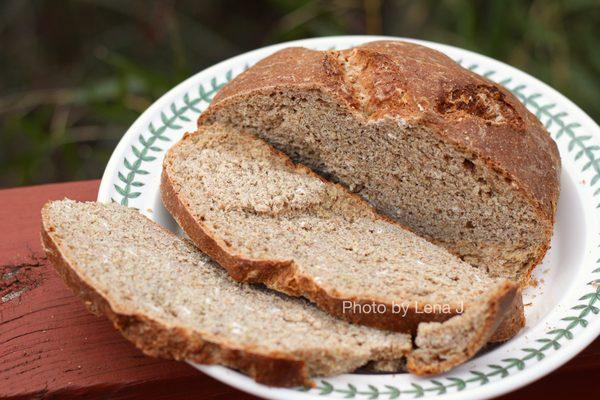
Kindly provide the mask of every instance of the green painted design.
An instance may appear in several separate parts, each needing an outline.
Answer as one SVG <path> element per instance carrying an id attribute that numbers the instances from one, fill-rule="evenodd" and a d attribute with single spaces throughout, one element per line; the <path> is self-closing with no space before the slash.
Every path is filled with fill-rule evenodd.
<path id="1" fill-rule="evenodd" d="M 587 284 L 593 289 L 579 298 L 579 303 L 571 308 L 572 314 L 563 318 L 564 325 L 546 332 L 545 336 L 534 341 L 537 345 L 520 349 L 520 356 L 503 359 L 498 363 L 488 365 L 486 371 L 469 371 L 469 375 L 461 377 L 448 377 L 426 380 L 419 384 L 413 382 L 407 387 L 367 384 L 360 387 L 352 383 L 336 384 L 324 379 L 318 381 L 317 387 L 311 388 L 297 388 L 298 391 L 324 396 L 358 399 L 395 399 L 406 396 L 417 398 L 432 395 L 440 395 L 453 391 L 465 390 L 471 387 L 485 385 L 496 379 L 502 379 L 527 368 L 527 366 L 542 360 L 551 352 L 559 350 L 564 342 L 573 340 L 577 328 L 587 328 L 591 315 L 598 315 L 600 310 L 600 277 L 594 279 Z M 216 78 L 211 78 L 208 91 L 203 84 L 199 86 L 197 96 L 192 98 L 187 94 L 182 97 L 183 106 L 179 107 L 174 103 L 167 109 L 160 112 L 161 125 L 149 124 L 147 133 L 138 137 L 137 144 L 130 146 L 134 157 L 124 159 L 122 168 L 118 175 L 119 184 L 114 185 L 117 194 L 121 196 L 120 204 L 129 205 L 129 200 L 139 197 L 144 184 L 139 178 L 150 173 L 143 168 L 144 163 L 150 163 L 156 160 L 156 154 L 166 150 L 157 144 L 170 141 L 168 134 L 182 129 L 181 122 L 188 122 L 192 120 L 191 112 L 198 115 L 201 111 L 200 105 L 210 103 L 215 93 L 233 77 L 231 69 L 220 84 Z M 600 183 L 600 159 L 597 155 L 600 145 L 590 144 L 592 136 L 577 134 L 576 130 L 582 126 L 577 122 L 569 122 L 567 113 L 558 109 L 556 103 L 543 103 L 543 97 L 540 93 L 526 94 L 527 85 L 519 84 L 510 89 L 513 78 L 507 78 L 498 82 L 514 93 L 544 124 L 547 129 L 557 130 L 553 134 L 556 141 L 568 139 L 567 151 L 577 161 L 583 158 L 585 163 L 580 171 L 585 172 L 591 168 L 593 175 L 589 184 L 593 187 Z M 479 73 L 488 78 L 492 79 L 496 72 L 491 70 Z M 476 72 L 479 68 L 479 64 L 470 64 L 467 68 Z M 591 271 L 595 274 L 600 274 L 600 266 Z M 592 195 L 600 196 L 600 187 Z M 600 265 L 599 259 L 595 262 Z"/>
<path id="2" fill-rule="evenodd" d="M 575 161 L 585 156 L 587 161 L 582 168 L 582 172 L 592 168 L 594 173 L 590 182 L 590 186 L 595 186 L 600 180 L 600 159 L 597 155 L 600 145 L 594 144 L 588 144 L 592 137 L 591 135 L 577 135 L 575 129 L 581 126 L 578 122 L 565 122 L 568 113 L 561 111 L 554 112 L 556 107 L 555 103 L 540 104 L 541 94 L 535 93 L 527 96 L 523 92 L 525 85 L 517 85 L 512 91 L 525 105 L 534 110 L 536 116 L 541 120 L 546 119 L 545 125 L 546 129 L 550 129 L 555 126 L 559 127 L 557 131 L 554 135 L 556 141 L 565 135 L 569 138 L 568 149 L 569 153 L 576 149 Z M 600 187 L 594 191 L 594 196 L 600 195 Z M 597 206 L 600 207 L 600 202 Z"/>
<path id="3" fill-rule="evenodd" d="M 148 163 L 156 160 L 156 156 L 151 154 L 165 151 L 157 145 L 161 142 L 169 142 L 168 130 L 179 131 L 182 127 L 179 123 L 191 121 L 190 113 L 198 114 L 202 111 L 199 107 L 202 103 L 209 104 L 214 96 L 233 77 L 233 73 L 230 69 L 225 75 L 225 80 L 219 83 L 215 77 L 211 78 L 209 91 L 203 84 L 199 85 L 197 96 L 192 98 L 187 93 L 182 97 L 183 105 L 178 107 L 174 101 L 168 109 L 160 112 L 161 125 L 155 126 L 153 122 L 149 124 L 147 135 L 140 134 L 138 138 L 138 144 L 130 146 L 134 156 L 129 159 L 124 157 L 123 166 L 126 171 L 118 173 L 119 184 L 114 184 L 115 191 L 121 196 L 120 203 L 125 206 L 129 205 L 129 200 L 139 197 L 142 192 L 136 189 L 142 187 L 146 184 L 140 180 L 140 176 L 148 175 L 149 171 L 142 169 L 143 163 Z"/>
<path id="4" fill-rule="evenodd" d="M 524 92 L 526 85 L 520 84 L 509 90 L 520 99 L 523 104 L 533 111 L 536 116 L 544 125 L 546 129 L 559 128 L 554 134 L 554 139 L 558 140 L 565 135 L 569 138 L 568 149 L 569 154 L 577 148 L 574 158 L 575 162 L 585 156 L 586 162 L 581 169 L 583 173 L 592 167 L 594 174 L 589 182 L 592 187 L 596 186 L 600 181 L 600 159 L 597 155 L 600 149 L 600 145 L 589 143 L 593 135 L 577 135 L 575 131 L 581 124 L 574 122 L 565 122 L 568 115 L 565 111 L 556 110 L 556 103 L 550 103 L 542 104 L 542 94 L 538 93 L 527 95 Z M 502 85 L 506 87 L 512 82 L 512 78 L 508 78 L 499 82 Z M 600 187 L 597 187 L 592 195 L 596 196 L 600 195 Z M 490 71 L 483 75 L 489 78 L 496 72 Z M 600 208 L 599 202 L 596 208 Z"/>

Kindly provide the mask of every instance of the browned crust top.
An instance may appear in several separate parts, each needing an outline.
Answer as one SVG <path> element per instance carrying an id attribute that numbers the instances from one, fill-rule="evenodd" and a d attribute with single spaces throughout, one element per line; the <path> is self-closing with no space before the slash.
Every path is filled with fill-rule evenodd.
<path id="1" fill-rule="evenodd" d="M 240 96 L 266 94 L 279 90 L 325 90 L 342 105 L 367 123 L 385 118 L 392 118 L 413 125 L 426 126 L 462 150 L 482 160 L 505 177 L 512 185 L 526 196 L 546 221 L 553 224 L 559 192 L 560 159 L 556 145 L 540 122 L 505 88 L 462 67 L 440 52 L 416 44 L 399 41 L 375 41 L 344 51 L 316 51 L 303 48 L 286 48 L 266 58 L 234 79 L 217 94 L 209 109 L 200 116 L 199 124 L 209 121 L 212 111 L 225 106 Z"/>

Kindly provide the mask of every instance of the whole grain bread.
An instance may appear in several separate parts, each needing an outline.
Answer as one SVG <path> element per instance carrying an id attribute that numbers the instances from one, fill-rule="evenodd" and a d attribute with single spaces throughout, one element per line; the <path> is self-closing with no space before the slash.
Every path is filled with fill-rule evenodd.
<path id="1" fill-rule="evenodd" d="M 304 296 L 331 314 L 351 322 L 394 331 L 416 333 L 421 322 L 442 322 L 480 304 L 502 304 L 478 313 L 494 321 L 486 326 L 485 340 L 489 339 L 509 309 L 518 294 L 516 284 L 507 280 L 489 277 L 484 271 L 472 267 L 441 248 L 426 241 L 389 219 L 378 214 L 363 200 L 341 186 L 327 181 L 303 166 L 296 164 L 259 138 L 223 125 L 204 126 L 196 133 L 187 135 L 168 151 L 164 161 L 161 191 L 164 204 L 194 243 L 226 269 L 233 278 L 239 281 L 264 283 L 269 287 L 293 296 Z"/>
<path id="2" fill-rule="evenodd" d="M 199 118 L 199 125 L 221 123 L 244 129 L 266 140 L 292 158 L 334 181 L 341 183 L 373 204 L 377 209 L 468 262 L 498 276 L 518 281 L 523 287 L 528 283 L 533 267 L 539 263 L 549 247 L 559 192 L 560 159 L 556 146 L 540 122 L 509 92 L 499 85 L 460 66 L 441 53 L 419 45 L 398 41 L 378 41 L 342 51 L 315 51 L 303 48 L 284 49 L 261 61 L 237 77 L 219 92 L 210 106 Z"/>
<path id="3" fill-rule="evenodd" d="M 349 372 L 368 363 L 377 370 L 406 368 L 417 374 L 439 373 L 472 357 L 489 335 L 489 324 L 494 324 L 498 307 L 504 307 L 496 301 L 507 297 L 499 294 L 445 323 L 420 324 L 416 341 L 423 348 L 412 350 L 411 336 L 349 324 L 324 313 L 305 301 L 281 295 L 264 288 L 235 282 L 226 275 L 225 271 L 189 243 L 175 236 L 134 210 L 116 204 L 84 203 L 65 200 L 47 203 L 42 210 L 42 242 L 48 257 L 62 278 L 93 313 L 106 315 L 123 335 L 148 355 L 209 364 L 219 364 L 238 369 L 264 384 L 280 386 L 311 385 L 311 377 Z M 450 334 L 456 344 L 452 349 L 444 346 Z"/>
<path id="4" fill-rule="evenodd" d="M 279 295 L 266 289 L 235 282 L 222 269 L 194 247 L 154 223 L 133 209 L 114 204 L 82 203 L 66 200 L 48 203 L 42 211 L 43 223 L 42 236 L 47 255 L 63 279 L 94 313 L 106 315 L 123 335 L 148 355 L 181 360 L 185 359 L 207 364 L 220 364 L 240 370 L 262 383 L 279 386 L 308 385 L 311 377 L 349 372 L 373 360 L 394 360 L 400 363 L 411 350 L 410 335 L 381 331 L 349 324 L 326 314 L 304 301 Z"/>

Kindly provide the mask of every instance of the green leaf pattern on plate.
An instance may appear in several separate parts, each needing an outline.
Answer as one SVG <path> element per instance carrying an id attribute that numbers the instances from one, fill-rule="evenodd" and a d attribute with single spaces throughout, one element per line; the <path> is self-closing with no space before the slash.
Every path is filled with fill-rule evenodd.
<path id="1" fill-rule="evenodd" d="M 150 122 L 147 134 L 140 134 L 138 138 L 138 144 L 130 146 L 134 157 L 124 158 L 123 165 L 124 171 L 118 173 L 119 184 L 114 184 L 115 191 L 121 196 L 120 203 L 125 206 L 129 206 L 129 200 L 139 197 L 142 193 L 136 189 L 144 186 L 140 176 L 149 175 L 148 171 L 142 168 L 143 163 L 147 163 L 155 161 L 157 157 L 151 154 L 164 151 L 163 147 L 160 147 L 159 143 L 172 141 L 168 134 L 168 130 L 177 131 L 182 129 L 180 122 L 191 122 L 202 110 L 198 107 L 201 103 L 209 104 L 216 93 L 228 82 L 232 79 L 233 73 L 230 69 L 222 81 L 218 83 L 217 78 L 213 77 L 210 82 L 210 87 L 208 91 L 204 85 L 199 85 L 197 96 L 191 97 L 186 93 L 182 99 L 183 105 L 178 107 L 174 101 L 167 110 L 163 110 L 160 114 L 161 124 L 156 126 Z"/>

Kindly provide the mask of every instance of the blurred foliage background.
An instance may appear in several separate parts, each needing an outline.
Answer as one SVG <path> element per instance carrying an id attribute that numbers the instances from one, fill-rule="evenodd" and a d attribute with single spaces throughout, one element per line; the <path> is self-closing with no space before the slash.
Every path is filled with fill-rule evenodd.
<path id="1" fill-rule="evenodd" d="M 395 0 L 255 0 L 172 1 L 118 0 L 3 0 L 0 5 L 0 187 L 100 177 L 112 150 L 129 125 L 156 99 L 174 85 L 199 70 L 239 53 L 272 43 L 307 37 L 346 34 L 381 34 L 419 38 L 450 44 L 485 54 L 513 65 L 548 83 L 570 98 L 598 121 L 600 116 L 600 4 L 600 0 L 542 1 L 492 0 L 488 1 L 432 0 L 409 1 Z"/>

